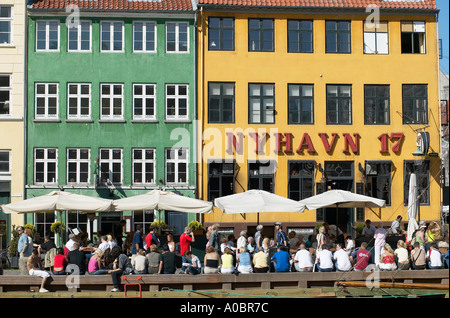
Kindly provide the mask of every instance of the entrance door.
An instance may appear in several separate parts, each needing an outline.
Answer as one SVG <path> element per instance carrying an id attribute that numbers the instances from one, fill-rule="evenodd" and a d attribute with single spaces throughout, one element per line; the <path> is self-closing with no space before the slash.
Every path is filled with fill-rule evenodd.
<path id="1" fill-rule="evenodd" d="M 99 228 L 103 235 L 114 232 L 114 227 L 118 225 L 120 223 L 122 216 L 121 218 L 121 213 L 108 213 L 107 215 L 105 214 L 100 214 Z"/>
<path id="2" fill-rule="evenodd" d="M 166 216 L 167 224 L 170 225 L 173 229 L 173 235 L 180 235 L 184 232 L 184 228 L 188 225 L 187 218 L 187 213 L 181 212 L 166 212 Z"/>

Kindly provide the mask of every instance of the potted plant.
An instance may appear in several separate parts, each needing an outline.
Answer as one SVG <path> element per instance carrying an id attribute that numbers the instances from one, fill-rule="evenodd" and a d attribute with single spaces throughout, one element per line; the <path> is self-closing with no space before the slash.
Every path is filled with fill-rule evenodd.
<path id="1" fill-rule="evenodd" d="M 16 225 L 12 225 L 12 229 L 11 234 L 12 234 L 12 238 L 9 245 L 8 251 L 11 263 L 11 267 L 14 268 L 19 268 L 19 259 L 18 248 L 17 250 L 19 238 L 20 236 Z"/>
<path id="2" fill-rule="evenodd" d="M 192 230 L 195 236 L 196 235 L 202 235 L 204 233 L 204 229 L 202 223 L 195 220 L 193 221 L 191 221 L 188 225 Z"/>
<path id="3" fill-rule="evenodd" d="M 358 223 L 356 226 L 356 231 L 358 236 L 360 236 L 361 235 L 365 225 L 364 223 Z"/>
<path id="4" fill-rule="evenodd" d="M 163 221 L 157 220 L 159 221 L 153 221 L 155 222 L 151 223 L 151 226 L 155 227 L 157 233 L 160 234 L 162 234 L 160 233 L 169 229 L 168 225 Z"/>
<path id="5" fill-rule="evenodd" d="M 58 243 L 61 243 L 62 238 L 62 234 L 65 229 L 65 224 L 59 221 L 57 221 L 52 224 L 50 228 L 51 232 L 58 234 Z M 58 244 L 58 246 L 61 246 L 63 244 Z"/>

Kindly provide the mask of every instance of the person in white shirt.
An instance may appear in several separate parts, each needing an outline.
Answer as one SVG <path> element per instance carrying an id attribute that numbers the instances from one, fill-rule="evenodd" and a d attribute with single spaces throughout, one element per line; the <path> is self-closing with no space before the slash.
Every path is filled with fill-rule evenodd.
<path id="1" fill-rule="evenodd" d="M 239 251 L 241 247 L 246 247 L 247 245 L 247 231 L 244 230 L 240 232 L 240 236 L 237 241 L 236 248 L 237 251 Z"/>
<path id="2" fill-rule="evenodd" d="M 402 234 L 402 230 L 400 226 L 400 222 L 402 221 L 402 216 L 400 215 L 398 215 L 396 219 L 396 220 L 393 221 L 391 225 L 391 230 L 392 234 L 396 235 L 398 234 Z"/>
<path id="3" fill-rule="evenodd" d="M 376 230 L 375 226 L 371 225 L 371 220 L 367 219 L 369 220 L 366 220 L 365 225 L 362 231 L 361 235 L 364 236 L 374 236 Z"/>
<path id="4" fill-rule="evenodd" d="M 101 243 L 98 247 L 103 253 L 105 250 L 110 248 L 110 246 L 107 240 L 107 236 L 105 235 L 101 237 Z"/>
<path id="5" fill-rule="evenodd" d="M 327 244 L 323 244 L 322 246 L 322 250 L 318 252 L 316 262 L 317 265 L 318 263 L 318 268 L 320 272 L 329 272 L 333 271 L 333 266 L 334 266 L 332 258 L 333 255 L 331 251 L 328 250 L 328 246 Z"/>
<path id="6" fill-rule="evenodd" d="M 304 243 L 301 243 L 299 249 L 295 255 L 294 259 L 294 263 L 295 269 L 299 272 L 311 272 L 313 268 L 313 263 L 312 258 L 310 253 L 306 248 Z"/>
<path id="7" fill-rule="evenodd" d="M 442 259 L 440 251 L 438 249 L 436 244 L 434 243 L 432 243 L 430 247 L 430 249 L 427 254 L 428 266 L 431 269 L 442 269 Z"/>
<path id="8" fill-rule="evenodd" d="M 346 241 L 347 242 L 346 245 L 345 250 L 349 256 L 351 256 L 355 250 L 355 243 L 352 239 L 351 236 L 347 236 Z"/>
<path id="9" fill-rule="evenodd" d="M 118 245 L 116 241 L 113 239 L 112 235 L 108 234 L 105 236 L 107 237 L 107 241 L 109 245 L 109 248 L 112 250 L 114 246 Z"/>
<path id="10" fill-rule="evenodd" d="M 375 239 L 374 243 L 374 247 L 375 257 L 374 259 L 376 266 L 379 266 L 380 255 L 384 253 L 384 246 L 386 243 L 386 239 L 387 231 L 383 228 L 383 224 L 380 224 L 379 228 L 375 231 L 374 238 Z"/>
<path id="11" fill-rule="evenodd" d="M 333 261 L 334 259 L 335 263 L 336 270 L 341 272 L 346 271 L 350 271 L 352 267 L 349 256 L 342 246 L 341 243 L 337 243 L 336 247 L 336 251 L 333 256 Z"/>
<path id="12" fill-rule="evenodd" d="M 69 240 L 66 244 L 65 247 L 70 251 L 74 250 L 73 249 L 73 243 L 74 245 L 75 241 L 78 241 L 75 235 L 76 234 L 69 234 Z"/>

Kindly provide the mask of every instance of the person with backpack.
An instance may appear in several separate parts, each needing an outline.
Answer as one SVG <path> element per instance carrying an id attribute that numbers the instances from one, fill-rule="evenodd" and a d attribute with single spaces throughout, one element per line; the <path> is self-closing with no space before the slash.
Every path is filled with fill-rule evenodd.
<path id="1" fill-rule="evenodd" d="M 288 236 L 286 234 L 282 229 L 282 223 L 280 222 L 276 222 L 275 225 L 276 234 L 277 238 L 277 247 L 283 246 L 288 248 L 286 249 L 288 250 L 290 249 Z"/>
<path id="2" fill-rule="evenodd" d="M 153 226 L 150 227 L 150 231 L 147 235 L 145 239 L 146 243 L 146 252 L 149 253 L 150 253 L 150 248 L 153 244 L 159 247 L 160 243 L 160 242 L 155 233 L 155 227 Z"/>

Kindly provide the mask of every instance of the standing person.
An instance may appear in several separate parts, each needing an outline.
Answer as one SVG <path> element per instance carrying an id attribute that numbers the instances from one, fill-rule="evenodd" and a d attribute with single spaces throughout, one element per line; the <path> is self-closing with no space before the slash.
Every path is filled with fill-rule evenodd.
<path id="1" fill-rule="evenodd" d="M 29 274 L 29 269 L 27 268 L 27 264 L 30 256 L 32 256 L 33 249 L 33 245 L 31 235 L 31 230 L 27 229 L 25 230 L 23 226 L 18 226 L 17 230 L 20 236 L 19 239 L 18 243 L 19 263 L 19 268 L 21 275 L 25 275 Z M 30 235 L 27 234 L 29 233 Z"/>
<path id="2" fill-rule="evenodd" d="M 220 253 L 221 250 L 220 245 L 221 245 L 220 240 L 220 236 L 218 232 L 219 228 L 220 225 L 216 223 L 217 224 L 212 225 L 209 240 L 208 239 L 209 246 L 212 246 L 215 250 L 216 253 Z"/>
<path id="3" fill-rule="evenodd" d="M 42 278 L 41 284 L 39 292 L 48 292 L 48 290 L 44 288 L 44 286 L 47 280 L 51 275 L 47 272 L 42 270 L 39 270 L 38 264 L 40 263 L 40 258 L 36 249 L 35 248 L 32 252 L 31 256 L 29 256 L 27 260 L 26 267 L 30 276 L 37 276 Z"/>
<path id="4" fill-rule="evenodd" d="M 369 251 L 367 251 L 367 246 L 368 246 L 367 242 L 362 242 L 360 248 L 354 252 L 351 256 L 351 258 L 354 268 L 355 271 L 365 271 L 365 270 L 369 264 L 371 257 L 371 255 Z"/>
<path id="5" fill-rule="evenodd" d="M 132 273 L 133 269 L 129 257 L 125 254 L 124 254 L 119 246 L 115 246 L 111 252 L 111 257 L 114 258 L 113 269 L 108 271 L 108 274 L 111 274 L 113 284 L 114 288 L 110 292 L 120 292 L 120 283 L 122 275 L 127 275 Z"/>
<path id="6" fill-rule="evenodd" d="M 119 224 L 114 227 L 114 231 L 113 234 L 117 241 L 117 245 L 118 244 L 120 248 L 123 248 L 124 240 L 126 236 L 126 235 L 123 234 L 124 230 L 124 228 L 126 225 L 126 221 L 122 219 L 119 223 Z"/>
<path id="7" fill-rule="evenodd" d="M 255 234 L 255 253 L 256 253 L 261 250 L 263 250 L 262 241 L 263 243 L 263 237 L 262 233 L 263 229 L 263 225 L 258 225 L 256 228 L 257 232 Z"/>
<path id="8" fill-rule="evenodd" d="M 160 242 L 156 235 L 155 230 L 156 229 L 154 226 L 150 226 L 150 230 L 148 234 L 147 234 L 145 238 L 146 246 L 146 250 L 148 254 L 150 252 L 150 248 L 153 244 L 159 247 L 160 243 Z M 174 244 L 171 246 L 174 248 Z M 174 251 L 174 249 L 172 250 Z M 173 240 L 172 241 L 173 243 Z"/>
<path id="9" fill-rule="evenodd" d="M 400 224 L 400 223 L 402 220 L 402 216 L 400 215 L 398 215 L 396 219 L 392 223 L 390 229 L 392 233 L 392 234 L 397 235 L 402 234 L 402 230 Z"/>
<path id="10" fill-rule="evenodd" d="M 299 272 L 311 272 L 313 269 L 313 263 L 312 258 L 310 252 L 306 248 L 306 247 L 305 243 L 300 243 L 299 249 L 295 255 L 294 260 L 294 265 L 295 269 Z"/>
<path id="11" fill-rule="evenodd" d="M 371 225 L 371 220 L 367 219 L 365 222 L 365 225 L 362 231 L 361 235 L 364 236 L 368 236 L 373 237 L 375 234 L 376 229 L 375 226 Z"/>
<path id="12" fill-rule="evenodd" d="M 380 224 L 378 229 L 375 232 L 374 236 L 375 242 L 374 241 L 375 259 L 375 264 L 378 268 L 379 267 L 381 254 L 384 252 L 384 247 L 386 243 L 386 239 L 387 231 L 384 229 L 383 224 Z"/>
<path id="13" fill-rule="evenodd" d="M 427 251 L 430 249 L 430 245 L 435 242 L 437 242 L 442 239 L 441 233 L 441 229 L 438 223 L 434 221 L 431 221 L 426 230 L 425 234 L 426 244 L 425 242 L 425 247 Z"/>
<path id="14" fill-rule="evenodd" d="M 282 229 L 282 223 L 280 222 L 276 222 L 275 224 L 275 228 L 277 240 L 277 247 L 282 246 L 284 246 L 288 248 L 288 251 L 290 247 L 289 244 L 289 240 L 286 234 Z"/>
<path id="15" fill-rule="evenodd" d="M 136 255 L 139 250 L 139 249 L 143 249 L 142 229 L 142 228 L 141 224 L 136 226 L 136 231 L 133 237 L 133 240 L 131 253 L 132 255 Z"/>
<path id="16" fill-rule="evenodd" d="M 336 250 L 333 256 L 333 259 L 335 262 L 336 271 L 342 272 L 346 272 L 350 271 L 352 267 L 349 256 L 343 247 L 342 243 L 337 243 L 336 246 Z"/>
<path id="17" fill-rule="evenodd" d="M 170 252 L 169 248 L 167 244 L 164 244 L 163 249 L 163 253 L 161 254 L 162 266 L 161 274 L 174 274 L 176 270 L 176 256 L 175 252 Z"/>
<path id="18" fill-rule="evenodd" d="M 319 227 L 319 232 L 316 237 L 317 245 L 317 252 L 321 251 L 323 245 L 327 244 L 326 232 L 325 225 L 324 227 L 323 225 Z"/>
<path id="19" fill-rule="evenodd" d="M 180 254 L 183 255 L 188 249 L 190 252 L 191 248 L 191 243 L 196 241 L 193 233 L 191 227 L 187 226 L 185 229 L 184 233 L 180 236 Z"/>
<path id="20" fill-rule="evenodd" d="M 236 247 L 237 253 L 239 253 L 241 248 L 244 247 L 244 249 L 247 245 L 247 231 L 244 230 L 240 232 L 240 235 L 237 241 L 237 243 Z"/>
<path id="21" fill-rule="evenodd" d="M 85 275 L 86 269 L 87 258 L 85 253 L 78 248 L 80 247 L 78 242 L 77 242 L 73 244 L 74 250 L 69 252 L 67 257 L 68 263 L 67 270 L 68 274 L 74 274 Z"/>

